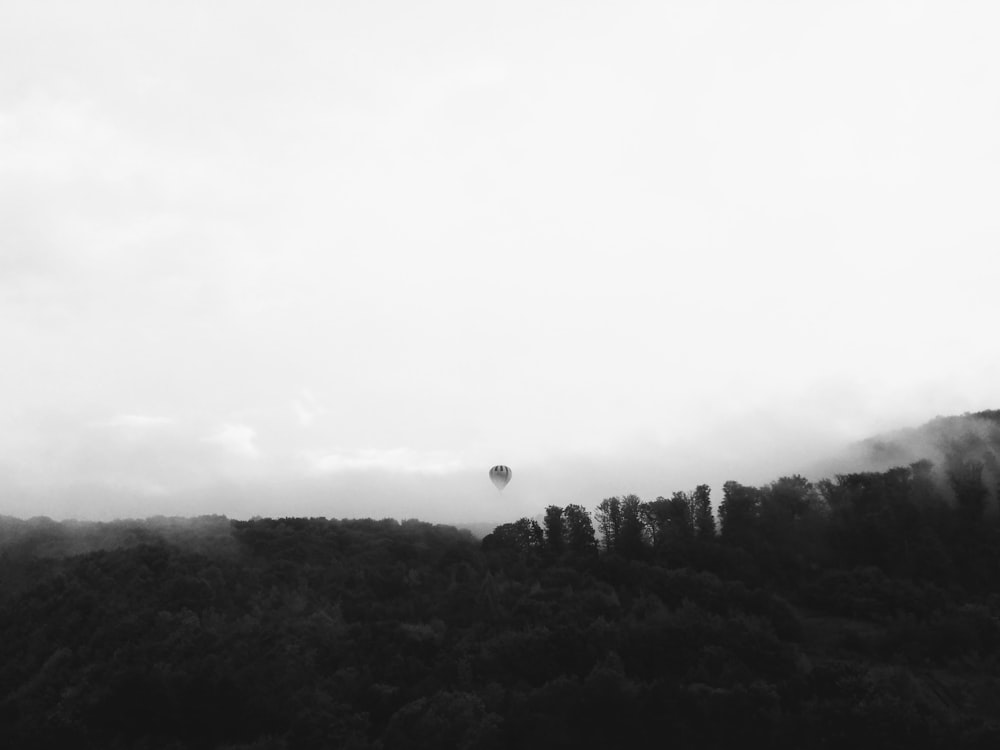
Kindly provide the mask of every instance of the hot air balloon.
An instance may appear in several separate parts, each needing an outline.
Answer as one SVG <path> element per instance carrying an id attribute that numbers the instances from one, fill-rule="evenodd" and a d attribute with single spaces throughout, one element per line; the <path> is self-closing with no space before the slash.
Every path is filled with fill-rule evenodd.
<path id="1" fill-rule="evenodd" d="M 489 472 L 490 478 L 498 490 L 503 490 L 510 480 L 512 473 L 510 468 L 503 465 L 496 465 L 491 468 Z"/>

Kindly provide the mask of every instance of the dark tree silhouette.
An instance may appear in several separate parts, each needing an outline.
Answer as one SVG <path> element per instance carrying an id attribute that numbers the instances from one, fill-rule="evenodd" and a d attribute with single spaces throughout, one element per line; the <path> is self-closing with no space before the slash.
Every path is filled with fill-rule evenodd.
<path id="1" fill-rule="evenodd" d="M 627 558 L 637 558 L 642 556 L 645 548 L 646 528 L 644 521 L 643 503 L 637 495 L 628 495 L 620 500 L 621 518 L 621 525 L 616 542 L 615 550 Z"/>
<path id="2" fill-rule="evenodd" d="M 568 531 L 564 519 L 564 510 L 556 505 L 551 505 L 546 508 L 544 519 L 545 534 L 546 544 L 549 551 L 557 555 L 562 554 L 566 547 L 567 535 Z"/>
<path id="3" fill-rule="evenodd" d="M 743 546 L 750 546 L 756 541 L 759 524 L 762 492 L 757 488 L 743 485 L 735 481 L 730 480 L 723 485 L 723 499 L 719 508 L 719 513 L 721 528 L 721 536 L 724 541 Z"/>
<path id="4" fill-rule="evenodd" d="M 598 505 L 595 514 L 603 548 L 607 551 L 611 551 L 617 548 L 622 525 L 622 512 L 620 499 L 616 496 L 603 499 Z"/>
<path id="5" fill-rule="evenodd" d="M 563 514 L 568 548 L 574 554 L 580 556 L 588 556 L 594 554 L 597 549 L 594 529 L 590 515 L 583 506 L 571 504 L 565 507 Z"/>
<path id="6" fill-rule="evenodd" d="M 714 539 L 716 532 L 715 520 L 712 510 L 710 498 L 710 487 L 704 483 L 696 487 L 691 496 L 692 508 L 692 515 L 697 537 L 703 541 Z"/>
<path id="7" fill-rule="evenodd" d="M 517 521 L 499 526 L 490 534 L 483 539 L 484 548 L 510 549 L 524 552 L 541 550 L 545 543 L 544 533 L 536 521 L 526 518 L 522 518 Z"/>

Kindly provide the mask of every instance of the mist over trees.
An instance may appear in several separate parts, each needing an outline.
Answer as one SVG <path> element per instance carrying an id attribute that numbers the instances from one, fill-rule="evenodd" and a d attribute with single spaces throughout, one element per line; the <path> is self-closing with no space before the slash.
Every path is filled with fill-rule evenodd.
<path id="1" fill-rule="evenodd" d="M 480 541 L 466 531 L 412 520 L 260 519 L 233 522 L 219 517 L 88 524 L 0 519 L 0 737 L 16 748 L 477 748 L 628 747 L 727 748 L 752 742 L 773 747 L 994 748 L 1000 743 L 1000 525 L 991 439 L 953 440 L 939 456 L 881 470 L 844 473 L 816 481 L 792 474 L 759 487 L 725 482 L 714 513 L 708 485 L 647 500 L 628 494 L 585 505 L 547 506 L 537 517 L 500 525 Z"/>

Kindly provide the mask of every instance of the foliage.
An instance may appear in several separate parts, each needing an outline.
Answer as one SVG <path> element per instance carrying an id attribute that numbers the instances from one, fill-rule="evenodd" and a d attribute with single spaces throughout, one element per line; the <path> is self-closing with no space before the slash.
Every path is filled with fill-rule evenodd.
<path id="1" fill-rule="evenodd" d="M 282 519 L 128 522 L 94 525 L 0 519 L 0 733 L 8 747 L 155 748 L 468 748 L 606 746 L 730 747 L 751 737 L 776 748 L 864 745 L 886 747 L 993 747 L 1000 738 L 995 688 L 1000 678 L 1000 529 L 982 464 L 953 462 L 941 482 L 926 461 L 887 471 L 840 475 L 814 484 L 801 476 L 783 477 L 763 487 L 725 484 L 716 534 L 707 485 L 647 502 L 632 494 L 604 499 L 592 515 L 581 505 L 547 506 L 542 523 L 526 518 L 499 526 L 479 543 L 466 531 L 417 521 Z"/>

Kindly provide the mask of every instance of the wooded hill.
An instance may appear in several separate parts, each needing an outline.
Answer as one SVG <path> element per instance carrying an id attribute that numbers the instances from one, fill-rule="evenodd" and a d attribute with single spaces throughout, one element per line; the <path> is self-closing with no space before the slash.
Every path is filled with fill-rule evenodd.
<path id="1" fill-rule="evenodd" d="M 993 748 L 1000 746 L 1000 515 L 988 450 L 993 450 L 990 412 L 967 416 L 979 437 L 950 444 L 933 465 L 925 459 L 884 471 L 840 475 L 814 483 L 793 475 L 756 488 L 729 481 L 714 513 L 707 486 L 648 501 L 632 496 L 605 499 L 591 512 L 581 505 L 545 508 L 543 524 L 527 519 L 498 527 L 480 542 L 467 531 L 417 521 L 298 519 L 159 519 L 93 524 L 3 518 L 0 524 L 0 738 L 10 748 L 375 748 L 730 747 L 748 742 L 774 747 Z"/>

